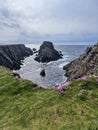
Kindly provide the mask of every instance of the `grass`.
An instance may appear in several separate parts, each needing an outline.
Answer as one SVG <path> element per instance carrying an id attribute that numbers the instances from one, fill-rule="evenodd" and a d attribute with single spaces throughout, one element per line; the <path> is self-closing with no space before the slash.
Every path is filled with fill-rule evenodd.
<path id="1" fill-rule="evenodd" d="M 0 130 L 98 130 L 98 84 L 95 80 L 94 78 L 87 82 L 85 81 L 74 81 L 69 87 L 65 88 L 64 93 L 62 94 L 58 94 L 60 93 L 56 90 L 50 89 L 52 90 L 37 88 L 37 85 L 32 83 L 32 82 L 25 80 L 20 80 L 14 77 L 11 71 L 6 69 L 2 67 L 0 67 Z"/>

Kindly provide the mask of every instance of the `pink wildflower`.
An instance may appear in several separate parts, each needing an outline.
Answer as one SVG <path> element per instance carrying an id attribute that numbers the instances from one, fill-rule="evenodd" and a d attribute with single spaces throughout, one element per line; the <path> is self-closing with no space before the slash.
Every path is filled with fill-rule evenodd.
<path id="1" fill-rule="evenodd" d="M 80 78 L 76 79 L 77 81 L 82 79 Z"/>
<path id="2" fill-rule="evenodd" d="M 96 82 L 98 82 L 98 79 L 96 79 Z"/>
<path id="3" fill-rule="evenodd" d="M 88 80 L 87 76 L 83 76 L 83 77 L 77 79 L 77 80 L 81 80 L 88 81 Z"/>
<path id="4" fill-rule="evenodd" d="M 87 76 L 83 76 L 82 78 L 81 76 L 81 80 L 87 81 L 88 80 Z"/>
<path id="5" fill-rule="evenodd" d="M 95 79 L 97 76 L 93 74 L 94 75 L 92 75 Z"/>
<path id="6" fill-rule="evenodd" d="M 58 86 L 57 89 L 58 90 L 60 91 L 64 89 L 64 87 L 69 86 L 67 85 L 71 85 L 70 84 L 69 80 L 68 82 L 66 82 Z"/>

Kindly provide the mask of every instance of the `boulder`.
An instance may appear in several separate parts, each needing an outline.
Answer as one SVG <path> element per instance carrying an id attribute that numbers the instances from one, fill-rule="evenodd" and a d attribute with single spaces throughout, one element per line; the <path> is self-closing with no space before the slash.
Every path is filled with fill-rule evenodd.
<path id="1" fill-rule="evenodd" d="M 32 49 L 33 53 L 34 54 L 38 52 L 36 49 L 37 48 L 34 48 Z"/>
<path id="2" fill-rule="evenodd" d="M 80 57 L 74 60 L 62 68 L 65 70 L 66 70 L 65 75 L 66 76 L 68 77 L 68 80 L 72 80 L 76 79 L 85 75 L 98 75 L 98 43 L 92 47 L 88 47 L 82 55 L 80 55 Z"/>
<path id="3" fill-rule="evenodd" d="M 44 68 L 40 73 L 40 75 L 44 77 L 46 74 Z"/>
<path id="4" fill-rule="evenodd" d="M 39 50 L 38 53 L 38 54 L 35 58 L 36 61 L 44 63 L 44 62 L 48 62 L 57 60 L 61 58 L 62 58 L 61 54 L 59 54 L 59 52 L 55 49 L 54 48 L 53 43 L 48 41 L 44 41 L 42 45 L 41 45 Z"/>
<path id="5" fill-rule="evenodd" d="M 37 52 L 36 48 L 33 48 L 34 53 L 36 50 Z"/>

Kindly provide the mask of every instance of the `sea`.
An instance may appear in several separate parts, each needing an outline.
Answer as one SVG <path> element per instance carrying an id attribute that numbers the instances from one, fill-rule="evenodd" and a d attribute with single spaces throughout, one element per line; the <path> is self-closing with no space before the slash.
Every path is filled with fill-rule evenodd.
<path id="1" fill-rule="evenodd" d="M 65 72 L 65 70 L 63 70 L 63 66 L 64 66 L 69 63 L 76 58 L 78 58 L 80 54 L 81 54 L 85 51 L 88 46 L 89 45 L 55 45 L 55 49 L 59 50 L 57 51 L 62 51 L 63 57 L 63 58 L 56 61 L 52 61 L 48 63 L 38 63 L 38 62 L 34 60 L 35 56 L 35 54 L 29 57 L 25 58 L 24 62 L 23 60 L 23 65 L 21 65 L 21 69 L 16 71 L 21 77 L 21 78 L 33 81 L 35 83 L 44 88 L 53 88 L 58 85 L 61 84 L 67 80 L 67 77 L 64 76 Z M 26 46 L 32 49 L 35 48 L 38 50 L 40 46 L 40 44 L 26 44 Z M 45 77 L 40 76 L 40 73 L 42 69 L 45 69 L 46 75 Z"/>

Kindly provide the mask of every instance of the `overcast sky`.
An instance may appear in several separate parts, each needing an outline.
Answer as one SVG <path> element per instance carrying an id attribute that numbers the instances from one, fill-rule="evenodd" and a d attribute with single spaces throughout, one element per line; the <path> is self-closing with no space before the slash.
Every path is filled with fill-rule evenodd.
<path id="1" fill-rule="evenodd" d="M 4 43 L 11 42 L 13 43 L 18 42 L 30 43 L 37 42 L 41 42 L 45 40 L 49 40 L 57 42 L 68 42 L 66 41 L 72 42 L 70 41 L 76 42 L 81 41 L 85 42 L 94 41 L 98 41 L 98 0 L 0 0 L 0 43 Z"/>

